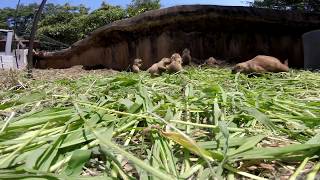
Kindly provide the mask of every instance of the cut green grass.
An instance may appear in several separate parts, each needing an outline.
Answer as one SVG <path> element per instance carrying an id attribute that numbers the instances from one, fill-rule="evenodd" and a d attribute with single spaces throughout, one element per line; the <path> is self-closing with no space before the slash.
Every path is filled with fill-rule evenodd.
<path id="1" fill-rule="evenodd" d="M 15 179 L 24 178 L 79 179 L 88 174 L 97 178 L 106 177 L 125 179 L 187 179 L 211 179 L 216 177 L 234 179 L 242 177 L 256 179 L 265 179 L 281 176 L 285 167 L 295 168 L 290 175 L 295 179 L 307 167 L 307 163 L 316 164 L 306 176 L 310 178 L 316 177 L 319 171 L 320 135 L 320 74 L 306 71 L 291 71 L 287 73 L 266 74 L 258 77 L 248 77 L 242 74 L 231 74 L 228 69 L 208 68 L 201 69 L 190 67 L 180 73 L 153 78 L 146 73 L 135 74 L 123 72 L 106 76 L 102 74 L 87 73 L 79 78 L 66 78 L 30 81 L 17 74 L 18 81 L 27 85 L 20 89 L 9 87 L 0 93 L 0 179 Z M 266 168 L 261 163 L 274 167 L 276 171 Z"/>

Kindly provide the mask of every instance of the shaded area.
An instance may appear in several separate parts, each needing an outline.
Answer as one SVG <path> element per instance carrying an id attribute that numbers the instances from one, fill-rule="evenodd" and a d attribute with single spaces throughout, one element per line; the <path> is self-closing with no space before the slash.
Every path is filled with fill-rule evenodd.
<path id="1" fill-rule="evenodd" d="M 172 53 L 177 52 L 181 53 L 184 48 L 190 48 L 192 56 L 203 61 L 210 56 L 236 63 L 250 59 L 259 54 L 274 56 L 282 60 L 289 59 L 289 66 L 299 68 L 303 67 L 303 59 L 302 34 L 311 30 L 320 28 L 320 18 L 319 14 L 302 13 L 285 11 L 280 11 L 247 7 L 235 7 L 204 5 L 190 5 L 186 6 L 178 6 L 157 10 L 147 12 L 135 17 L 117 21 L 100 28 L 93 32 L 86 38 L 73 44 L 70 48 L 58 52 L 48 53 L 41 53 L 36 56 L 36 68 L 67 68 L 75 65 L 94 66 L 101 66 L 118 70 L 124 70 L 128 68 L 135 58 L 141 58 L 145 61 L 142 69 L 145 69 L 162 58 L 169 57 Z"/>

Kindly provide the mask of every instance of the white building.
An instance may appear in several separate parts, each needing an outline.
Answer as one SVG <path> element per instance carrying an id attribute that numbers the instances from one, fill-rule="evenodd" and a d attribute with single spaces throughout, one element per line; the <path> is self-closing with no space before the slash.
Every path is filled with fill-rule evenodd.
<path id="1" fill-rule="evenodd" d="M 19 45 L 18 44 L 18 49 L 14 50 L 12 50 L 12 46 L 13 34 L 14 36 L 13 30 L 8 30 L 0 29 L 0 40 L 3 42 L 5 42 L 5 47 L 4 49 L 0 49 L 0 70 L 3 69 L 22 69 L 26 67 L 27 63 L 27 58 L 28 50 L 26 49 L 19 49 Z"/>

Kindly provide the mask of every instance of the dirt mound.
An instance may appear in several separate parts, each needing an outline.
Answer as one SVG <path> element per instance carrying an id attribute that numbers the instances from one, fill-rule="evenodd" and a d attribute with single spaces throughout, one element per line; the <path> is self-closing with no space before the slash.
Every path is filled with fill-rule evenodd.
<path id="1" fill-rule="evenodd" d="M 40 53 L 36 59 L 36 68 L 68 68 L 75 65 L 94 66 L 99 65 L 108 68 L 119 70 L 125 70 L 132 64 L 134 59 L 139 58 L 143 59 L 144 63 L 142 69 L 146 69 L 164 57 L 169 57 L 176 52 L 181 53 L 187 47 L 190 51 L 192 57 L 203 60 L 200 64 L 206 59 L 212 56 L 217 58 L 226 59 L 231 62 L 238 63 L 254 57 L 259 54 L 267 55 L 276 57 L 281 60 L 289 59 L 289 65 L 292 67 L 303 67 L 302 34 L 309 31 L 320 28 L 320 22 L 318 14 L 284 11 L 246 7 L 235 7 L 204 5 L 188 5 L 184 6 L 178 6 L 151 11 L 147 12 L 135 17 L 125 19 L 111 23 L 94 31 L 86 38 L 73 44 L 70 48 L 61 51 L 49 53 Z"/>

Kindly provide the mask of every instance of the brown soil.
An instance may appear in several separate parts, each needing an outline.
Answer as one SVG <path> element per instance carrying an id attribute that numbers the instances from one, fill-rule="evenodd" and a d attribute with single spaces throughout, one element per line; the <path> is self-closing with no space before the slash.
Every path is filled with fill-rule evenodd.
<path id="1" fill-rule="evenodd" d="M 46 70 L 34 69 L 32 73 L 33 76 L 32 79 L 37 80 L 45 80 L 50 81 L 54 80 L 67 78 L 70 79 L 77 79 L 85 75 L 91 74 L 108 75 L 114 74 L 118 72 L 110 69 L 86 70 L 85 70 L 80 66 L 74 66 L 74 67 L 66 69 L 48 69 Z M 25 84 L 28 79 L 26 79 L 26 74 L 27 74 L 25 70 L 0 70 L 0 91 L 4 89 L 8 89 Z"/>

